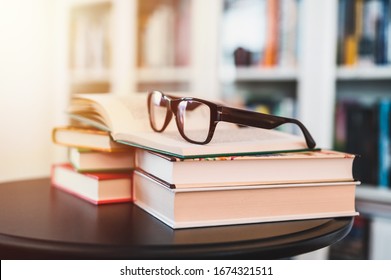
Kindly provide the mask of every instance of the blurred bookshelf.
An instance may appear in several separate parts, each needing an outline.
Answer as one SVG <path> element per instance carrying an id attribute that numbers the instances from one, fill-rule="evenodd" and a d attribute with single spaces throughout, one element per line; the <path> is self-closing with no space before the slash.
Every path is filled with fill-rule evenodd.
<path id="1" fill-rule="evenodd" d="M 79 92 L 94 92 L 126 94 L 153 89 L 168 91 L 186 91 L 193 95 L 209 99 L 222 99 L 229 104 L 238 104 L 254 110 L 299 118 L 306 125 L 321 148 L 333 148 L 359 154 L 364 150 L 348 147 L 347 142 L 355 144 L 362 143 L 368 151 L 360 158 L 362 162 L 372 159 L 363 169 L 373 170 L 372 179 L 368 180 L 359 175 L 364 187 L 358 187 L 357 201 L 363 201 L 367 198 L 373 203 L 382 205 L 391 203 L 368 198 L 378 195 L 382 197 L 391 195 L 390 186 L 379 182 L 379 160 L 382 160 L 383 177 L 390 173 L 391 157 L 388 139 L 379 144 L 380 122 L 379 107 L 391 98 L 391 39 L 390 0 L 338 0 L 322 1 L 300 0 L 68 0 L 57 0 L 59 34 L 60 51 L 63 55 L 59 63 L 61 94 L 67 96 Z M 388 208 L 383 213 L 363 211 L 363 217 L 368 220 L 356 222 L 361 228 L 355 235 L 365 237 L 368 247 L 362 257 L 376 258 L 378 254 L 373 250 L 385 241 L 373 239 L 373 227 L 381 231 L 381 223 L 391 220 Z M 356 130 L 352 135 L 348 116 L 354 116 L 347 112 L 354 112 Z M 382 125 L 389 125 L 390 117 Z M 373 117 L 373 126 L 368 120 Z M 361 119 L 363 124 L 356 123 Z"/>
<path id="2" fill-rule="evenodd" d="M 391 103 L 391 9 L 389 0 L 338 0 L 337 5 L 338 20 L 336 50 L 337 48 L 335 87 L 336 96 L 335 101 L 335 120 L 334 147 L 339 150 L 359 154 L 354 170 L 355 177 L 363 183 L 358 187 L 356 196 L 357 208 L 362 217 L 353 227 L 351 234 L 337 246 L 340 253 L 344 242 L 348 251 L 354 243 L 357 252 L 362 252 L 354 256 L 358 258 L 381 259 L 391 259 L 391 249 L 387 244 L 387 233 L 390 227 L 391 219 L 391 208 L 390 173 L 391 169 L 390 132 L 391 116 L 388 108 Z M 340 258 L 348 258 L 342 254 Z"/>

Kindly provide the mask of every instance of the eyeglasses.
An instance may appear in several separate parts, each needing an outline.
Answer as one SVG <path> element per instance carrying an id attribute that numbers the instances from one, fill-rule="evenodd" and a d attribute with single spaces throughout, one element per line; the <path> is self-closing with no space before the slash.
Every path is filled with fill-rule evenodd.
<path id="1" fill-rule="evenodd" d="M 309 148 L 314 148 L 316 144 L 310 133 L 302 123 L 296 119 L 288 118 L 239 109 L 230 107 L 222 106 L 206 100 L 189 97 L 180 98 L 164 94 L 159 91 L 151 91 L 148 95 L 148 108 L 150 124 L 153 130 L 157 132 L 163 132 L 167 127 L 174 114 L 178 130 L 182 137 L 190 143 L 199 144 L 206 144 L 210 142 L 213 136 L 217 123 L 221 121 L 247 126 L 269 129 L 275 128 L 283 124 L 290 123 L 298 125 L 305 137 L 306 143 Z M 199 122 L 203 119 L 209 119 L 209 121 Z"/>

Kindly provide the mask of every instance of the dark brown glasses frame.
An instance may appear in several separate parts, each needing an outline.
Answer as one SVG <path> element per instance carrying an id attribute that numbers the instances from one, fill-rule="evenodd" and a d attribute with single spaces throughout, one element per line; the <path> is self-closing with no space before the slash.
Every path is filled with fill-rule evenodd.
<path id="1" fill-rule="evenodd" d="M 297 125 L 301 130 L 304 136 L 306 143 L 309 148 L 314 148 L 316 143 L 311 135 L 304 125 L 300 121 L 295 119 L 266 114 L 230 107 L 219 105 L 209 101 L 202 99 L 190 97 L 186 97 L 180 98 L 164 94 L 159 91 L 151 91 L 148 95 L 148 108 L 150 123 L 153 130 L 157 132 L 162 132 L 166 129 L 174 114 L 179 133 L 184 139 L 191 143 L 198 144 L 208 144 L 212 139 L 218 122 L 222 121 L 241 125 L 267 129 L 272 129 L 284 124 L 291 123 Z M 208 136 L 205 141 L 195 141 L 187 137 L 184 132 L 183 124 L 178 113 L 178 107 L 181 101 L 195 101 L 203 104 L 209 107 L 211 112 Z M 161 129 L 157 129 L 154 125 L 151 114 L 151 98 L 154 93 L 161 93 L 163 100 L 166 104 L 161 104 L 168 108 L 164 123 Z M 194 110 L 199 104 L 189 102 L 195 106 L 193 107 L 187 107 L 188 110 Z"/>

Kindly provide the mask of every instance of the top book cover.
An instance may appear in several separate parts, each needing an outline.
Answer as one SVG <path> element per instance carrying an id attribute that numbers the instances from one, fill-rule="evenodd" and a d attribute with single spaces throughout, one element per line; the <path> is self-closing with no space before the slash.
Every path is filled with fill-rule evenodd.
<path id="1" fill-rule="evenodd" d="M 124 96 L 111 94 L 77 94 L 71 100 L 68 111 L 70 117 L 84 123 L 110 133 L 114 141 L 125 144 L 181 158 L 196 158 L 216 156 L 243 155 L 310 150 L 307 146 L 304 137 L 290 134 L 281 131 L 239 126 L 231 123 L 219 122 L 211 142 L 204 145 L 192 144 L 182 138 L 173 119 L 163 133 L 155 132 L 150 126 L 147 103 L 147 94 L 139 93 Z M 197 123 L 209 122 L 209 119 L 200 119 Z M 197 134 L 196 125 L 193 129 Z"/>

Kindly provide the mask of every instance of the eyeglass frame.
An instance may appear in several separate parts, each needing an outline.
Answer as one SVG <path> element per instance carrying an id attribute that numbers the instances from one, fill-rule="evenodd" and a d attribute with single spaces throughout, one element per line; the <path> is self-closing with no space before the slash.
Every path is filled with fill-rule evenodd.
<path id="1" fill-rule="evenodd" d="M 212 139 L 217 125 L 220 121 L 238 124 L 244 126 L 248 126 L 266 129 L 272 129 L 284 124 L 290 123 L 295 124 L 299 127 L 303 134 L 308 148 L 314 148 L 316 143 L 307 128 L 297 119 L 278 116 L 236 108 L 220 105 L 207 100 L 193 97 L 178 97 L 166 94 L 160 91 L 155 90 L 148 92 L 148 111 L 151 128 L 156 132 L 163 132 L 171 121 L 174 114 L 178 130 L 181 136 L 187 141 L 194 144 L 208 144 Z M 178 104 L 183 101 L 193 101 L 204 104 L 210 108 L 210 118 L 209 131 L 205 141 L 195 141 L 187 137 L 184 132 L 184 128 L 178 113 Z M 151 99 L 154 92 L 159 92 L 167 102 L 167 112 L 162 129 L 156 129 L 154 126 L 151 114 Z M 195 103 L 195 107 L 186 109 L 192 110 L 194 109 L 199 105 Z"/>

